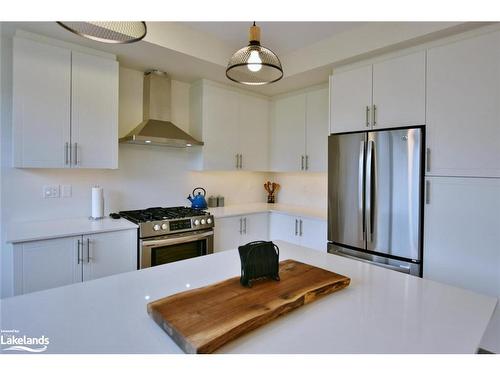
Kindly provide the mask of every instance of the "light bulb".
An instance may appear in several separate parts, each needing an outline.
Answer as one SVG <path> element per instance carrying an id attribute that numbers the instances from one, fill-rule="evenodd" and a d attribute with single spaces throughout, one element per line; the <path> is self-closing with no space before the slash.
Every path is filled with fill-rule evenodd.
<path id="1" fill-rule="evenodd" d="M 248 60 L 248 64 L 247 66 L 249 70 L 253 72 L 257 72 L 261 70 L 262 66 L 262 60 L 260 59 L 259 52 L 254 50 L 250 52 L 250 55 Z"/>

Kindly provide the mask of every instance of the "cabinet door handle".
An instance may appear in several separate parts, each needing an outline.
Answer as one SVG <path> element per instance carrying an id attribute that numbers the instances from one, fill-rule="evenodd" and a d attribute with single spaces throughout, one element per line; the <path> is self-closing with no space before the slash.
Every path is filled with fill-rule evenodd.
<path id="1" fill-rule="evenodd" d="M 78 155 L 78 144 L 76 141 L 74 144 L 74 164 L 77 165 L 78 165 L 80 161 L 79 162 Z"/>
<path id="2" fill-rule="evenodd" d="M 304 170 L 304 155 L 301 155 L 301 170 Z"/>
<path id="3" fill-rule="evenodd" d="M 369 127 L 370 123 L 369 116 L 370 111 L 370 107 L 368 106 L 366 106 L 365 113 L 365 117 L 366 127 Z"/>
<path id="4" fill-rule="evenodd" d="M 246 216 L 243 220 L 244 224 L 244 228 L 243 230 L 244 234 L 247 234 L 247 220 Z"/>
<path id="5" fill-rule="evenodd" d="M 68 165 L 69 161 L 68 151 L 69 147 L 69 143 L 67 141 L 65 144 L 65 165 Z"/>
<path id="6" fill-rule="evenodd" d="M 305 157 L 305 170 L 309 170 L 309 157 L 307 154 Z"/>
<path id="7" fill-rule="evenodd" d="M 239 154 L 236 154 L 236 162 L 235 166 L 237 170 L 239 167 Z"/>
<path id="8" fill-rule="evenodd" d="M 241 156 L 239 156 L 240 160 L 239 164 L 239 168 L 242 169 L 242 159 L 243 155 L 242 154 L 238 154 Z"/>
<path id="9" fill-rule="evenodd" d="M 81 261 L 80 254 L 80 240 L 78 240 L 77 243 L 77 264 L 80 264 L 80 259 Z"/>
<path id="10" fill-rule="evenodd" d="M 302 236 L 303 234 L 303 222 L 301 218 L 300 221 L 300 228 L 299 235 Z"/>
<path id="11" fill-rule="evenodd" d="M 295 219 L 295 236 L 299 235 L 298 234 L 298 219 Z"/>
<path id="12" fill-rule="evenodd" d="M 90 263 L 90 240 L 91 239 L 87 238 L 87 263 Z"/>
<path id="13" fill-rule="evenodd" d="M 376 113 L 377 109 L 376 105 L 373 105 L 373 122 L 372 120 L 373 126 L 376 126 L 377 124 L 376 117 Z"/>
<path id="14" fill-rule="evenodd" d="M 243 219 L 241 217 L 239 220 L 240 224 L 240 228 L 239 231 L 240 235 L 241 235 L 243 231 L 242 227 L 243 223 Z"/>
<path id="15" fill-rule="evenodd" d="M 430 181 L 428 180 L 426 180 L 425 187 L 425 202 L 428 206 L 430 203 Z"/>
<path id="16" fill-rule="evenodd" d="M 430 148 L 426 148 L 426 171 L 429 172 L 430 172 L 430 162 L 431 152 Z"/>

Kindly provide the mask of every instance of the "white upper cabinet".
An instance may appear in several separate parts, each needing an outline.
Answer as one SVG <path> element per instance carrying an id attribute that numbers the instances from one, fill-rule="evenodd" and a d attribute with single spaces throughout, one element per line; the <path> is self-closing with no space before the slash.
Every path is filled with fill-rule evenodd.
<path id="1" fill-rule="evenodd" d="M 325 86 L 308 91 L 277 98 L 273 101 L 271 132 L 271 170 L 279 172 L 307 171 L 318 172 L 326 172 L 327 160 L 328 122 L 328 90 Z"/>
<path id="2" fill-rule="evenodd" d="M 425 125 L 425 68 L 425 51 L 420 51 L 409 55 L 394 58 L 350 70 L 337 72 L 330 78 L 331 92 L 331 116 L 330 133 L 337 133 L 419 125 Z"/>
<path id="3" fill-rule="evenodd" d="M 254 171 L 267 171 L 269 167 L 269 100 L 250 95 L 240 94 L 239 119 L 239 139 L 240 169 Z"/>
<path id="4" fill-rule="evenodd" d="M 14 38 L 13 69 L 13 158 L 15 167 L 33 167 L 58 168 L 69 167 L 70 117 L 71 93 L 71 50 L 39 43 L 19 38 Z"/>
<path id="5" fill-rule="evenodd" d="M 190 96 L 191 116 L 191 130 L 194 136 L 205 143 L 200 149 L 199 170 L 243 170 L 264 171 L 268 169 L 268 133 L 269 125 L 268 102 L 266 98 L 244 93 L 206 80 L 191 86 Z"/>
<path id="6" fill-rule="evenodd" d="M 202 107 L 202 139 L 204 143 L 202 148 L 203 156 L 203 164 L 202 169 L 209 170 L 229 170 L 236 169 L 236 160 L 238 137 L 238 97 L 234 92 L 215 86 L 207 84 L 203 86 Z"/>
<path id="7" fill-rule="evenodd" d="M 372 124 L 374 128 L 386 128 L 419 125 L 425 125 L 425 51 L 420 51 L 416 53 L 380 62 L 373 65 L 373 109 L 374 111 Z"/>
<path id="8" fill-rule="evenodd" d="M 371 121 L 372 91 L 372 66 L 371 65 L 342 72 L 336 73 L 330 78 L 331 92 L 331 133 L 337 133 L 366 130 L 370 128 Z"/>
<path id="9" fill-rule="evenodd" d="M 328 88 L 325 88 L 307 93 L 306 98 L 306 164 L 305 169 L 312 172 L 324 172 L 327 170 L 328 150 L 328 133 L 329 97 Z"/>
<path id="10" fill-rule="evenodd" d="M 500 177 L 500 31 L 463 40 L 429 49 L 427 56 L 427 136 L 428 158 L 427 175 L 457 176 Z"/>
<path id="11" fill-rule="evenodd" d="M 90 168 L 117 168 L 118 150 L 118 62 L 110 57 L 105 57 L 77 52 L 70 49 L 21 38 L 14 36 L 13 59 L 13 163 L 15 167 L 38 168 L 67 168 L 71 167 Z"/>
<path id="12" fill-rule="evenodd" d="M 80 168 L 118 168 L 118 61 L 106 59 L 91 55 L 73 52 L 72 57 L 71 135 L 73 155 L 73 165 Z"/>
<path id="13" fill-rule="evenodd" d="M 299 94 L 278 99 L 273 102 L 272 128 L 271 135 L 271 169 L 274 171 L 295 171 L 302 170 L 305 165 L 305 109 L 306 103 L 305 98 L 305 94 Z"/>

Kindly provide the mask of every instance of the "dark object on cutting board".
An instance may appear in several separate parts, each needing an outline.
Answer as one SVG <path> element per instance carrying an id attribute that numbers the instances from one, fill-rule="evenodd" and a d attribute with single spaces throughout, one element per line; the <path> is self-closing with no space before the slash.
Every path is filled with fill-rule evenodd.
<path id="1" fill-rule="evenodd" d="M 240 282 L 242 286 L 251 287 L 254 280 L 268 278 L 279 281 L 279 249 L 272 241 L 255 241 L 238 247 L 238 249 L 241 261 L 241 273 Z"/>

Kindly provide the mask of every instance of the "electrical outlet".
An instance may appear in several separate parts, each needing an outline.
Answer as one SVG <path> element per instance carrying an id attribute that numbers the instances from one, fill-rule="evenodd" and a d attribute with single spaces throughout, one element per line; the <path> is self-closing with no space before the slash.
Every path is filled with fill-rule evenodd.
<path id="1" fill-rule="evenodd" d="M 44 198 L 59 198 L 60 196 L 60 192 L 59 185 L 47 185 L 43 187 L 43 194 Z"/>
<path id="2" fill-rule="evenodd" d="M 62 185 L 61 188 L 61 197 L 64 198 L 70 198 L 72 194 L 72 186 L 70 185 Z"/>

